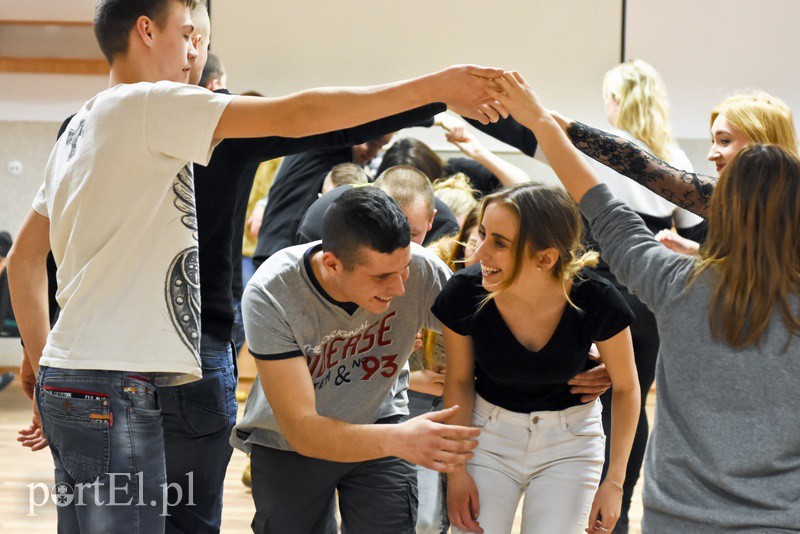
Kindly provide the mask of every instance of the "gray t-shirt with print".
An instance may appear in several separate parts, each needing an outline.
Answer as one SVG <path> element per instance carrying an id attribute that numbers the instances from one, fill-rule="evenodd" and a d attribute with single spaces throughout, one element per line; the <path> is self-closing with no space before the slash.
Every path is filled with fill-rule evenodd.
<path id="1" fill-rule="evenodd" d="M 405 389 L 408 381 L 400 377 L 413 348 L 415 335 L 424 327 L 440 331 L 438 320 L 431 314 L 430 307 L 451 273 L 446 265 L 433 254 L 412 242 L 412 258 L 403 296 L 394 298 L 385 312 L 376 315 L 360 307 L 347 310 L 325 293 L 313 275 L 309 256 L 321 246 L 318 242 L 287 248 L 270 257 L 254 274 L 243 295 L 243 318 L 249 349 L 256 358 L 269 359 L 305 357 L 314 386 L 318 414 L 354 424 L 368 424 L 393 415 L 407 414 Z M 293 450 L 282 434 L 257 379 L 249 396 L 242 421 L 233 429 L 231 441 L 234 447 L 249 453 L 252 444 L 287 450 Z"/>

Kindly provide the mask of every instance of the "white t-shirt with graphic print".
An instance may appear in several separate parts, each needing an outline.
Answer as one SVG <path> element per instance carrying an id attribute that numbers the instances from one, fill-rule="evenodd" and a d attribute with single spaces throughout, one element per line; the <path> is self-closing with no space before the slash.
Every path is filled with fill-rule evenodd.
<path id="1" fill-rule="evenodd" d="M 47 340 L 40 364 L 60 368 L 158 372 L 159 384 L 173 385 L 201 378 L 199 355 L 200 317 L 197 226 L 191 161 L 205 165 L 210 160 L 214 132 L 220 116 L 232 97 L 193 86 L 164 81 L 117 85 L 95 96 L 74 116 L 49 157 L 44 182 L 32 206 L 36 212 L 50 219 L 50 244 L 58 269 L 56 298 L 62 311 Z"/>

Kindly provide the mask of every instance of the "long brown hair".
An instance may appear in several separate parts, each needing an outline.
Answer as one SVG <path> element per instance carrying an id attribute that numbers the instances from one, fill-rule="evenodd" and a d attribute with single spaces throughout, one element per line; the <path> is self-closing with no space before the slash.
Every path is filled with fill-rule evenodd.
<path id="1" fill-rule="evenodd" d="M 792 336 L 800 336 L 800 310 L 792 308 L 791 298 L 800 295 L 800 166 L 800 160 L 786 149 L 776 145 L 754 145 L 743 150 L 723 169 L 710 202 L 708 216 L 708 238 L 701 248 L 693 282 L 703 272 L 712 268 L 719 275 L 711 299 L 710 328 L 715 339 L 721 338 L 735 349 L 756 344 L 767 328 L 772 314 L 776 307 L 780 310 L 785 326 Z"/>
<path id="2" fill-rule="evenodd" d="M 582 223 L 577 205 L 563 189 L 533 182 L 528 182 L 504 189 L 485 197 L 481 205 L 479 220 L 481 225 L 487 205 L 495 203 L 505 206 L 517 215 L 519 226 L 517 236 L 511 246 L 514 262 L 512 271 L 498 290 L 489 295 L 489 299 L 507 289 L 517 280 L 525 262 L 525 256 L 549 248 L 554 248 L 558 253 L 558 258 L 551 270 L 554 277 L 560 280 L 564 292 L 569 302 L 568 282 L 572 280 L 582 268 L 596 265 L 599 255 L 595 252 L 585 252 L 581 243 Z"/>

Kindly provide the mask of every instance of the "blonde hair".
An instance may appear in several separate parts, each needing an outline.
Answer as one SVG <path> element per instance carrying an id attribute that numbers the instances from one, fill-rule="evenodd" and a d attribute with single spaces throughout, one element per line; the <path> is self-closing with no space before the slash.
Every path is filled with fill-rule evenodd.
<path id="1" fill-rule="evenodd" d="M 786 148 L 775 145 L 753 145 L 742 150 L 732 162 L 725 166 L 717 182 L 708 210 L 708 237 L 700 251 L 692 282 L 703 272 L 712 268 L 719 275 L 711 297 L 710 328 L 715 339 L 723 338 L 731 347 L 738 348 L 756 344 L 768 327 L 773 311 L 779 310 L 790 336 L 800 336 L 800 315 L 789 300 L 800 293 L 800 159 Z"/>
<path id="2" fill-rule="evenodd" d="M 190 10 L 190 17 L 194 26 L 194 30 L 193 33 L 201 35 L 205 41 L 209 41 L 211 32 L 211 24 L 206 0 L 198 0 Z"/>
<path id="3" fill-rule="evenodd" d="M 427 176 L 417 168 L 407 165 L 397 165 L 387 169 L 380 174 L 373 184 L 377 188 L 385 192 L 400 206 L 401 210 L 412 206 L 422 200 L 430 216 L 434 215 L 435 205 L 433 187 Z"/>
<path id="4" fill-rule="evenodd" d="M 458 219 L 463 219 L 479 204 L 475 197 L 476 190 L 473 188 L 469 178 L 464 173 L 457 173 L 449 177 L 438 179 L 433 182 L 433 187 L 434 195 L 447 205 Z"/>
<path id="5" fill-rule="evenodd" d="M 726 98 L 712 110 L 710 120 L 711 127 L 721 113 L 733 127 L 746 135 L 756 144 L 775 144 L 784 148 L 794 155 L 798 156 L 798 141 L 790 108 L 781 100 L 763 91 L 756 90 L 737 93 Z"/>
<path id="6" fill-rule="evenodd" d="M 523 183 L 486 196 L 481 205 L 479 220 L 481 225 L 487 205 L 498 204 L 506 207 L 516 214 L 519 223 L 517 235 L 510 247 L 514 261 L 511 273 L 504 279 L 499 288 L 487 297 L 487 301 L 503 291 L 507 290 L 518 278 L 525 262 L 526 256 L 531 257 L 535 252 L 553 247 L 559 255 L 551 271 L 553 276 L 561 281 L 562 289 L 569 303 L 574 306 L 569 297 L 567 285 L 583 268 L 596 266 L 599 256 L 595 251 L 586 252 L 581 244 L 582 226 L 581 218 L 577 205 L 563 189 L 538 183 Z"/>
<path id="7" fill-rule="evenodd" d="M 644 143 L 654 155 L 665 161 L 670 161 L 675 144 L 672 140 L 672 133 L 670 121 L 670 108 L 665 85 L 655 68 L 643 60 L 633 59 L 620 64 L 606 72 L 603 81 L 603 90 L 604 98 L 614 97 L 621 103 L 615 126 L 620 129 L 628 132 L 634 137 Z"/>

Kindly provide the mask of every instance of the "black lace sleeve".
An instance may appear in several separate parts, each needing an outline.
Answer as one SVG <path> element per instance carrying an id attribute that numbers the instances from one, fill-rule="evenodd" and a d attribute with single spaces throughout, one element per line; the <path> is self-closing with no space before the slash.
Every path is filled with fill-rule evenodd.
<path id="1" fill-rule="evenodd" d="M 606 166 L 644 186 L 667 200 L 704 218 L 716 181 L 714 177 L 681 171 L 660 160 L 631 142 L 603 131 L 575 121 L 568 126 L 566 133 L 577 149 Z"/>

